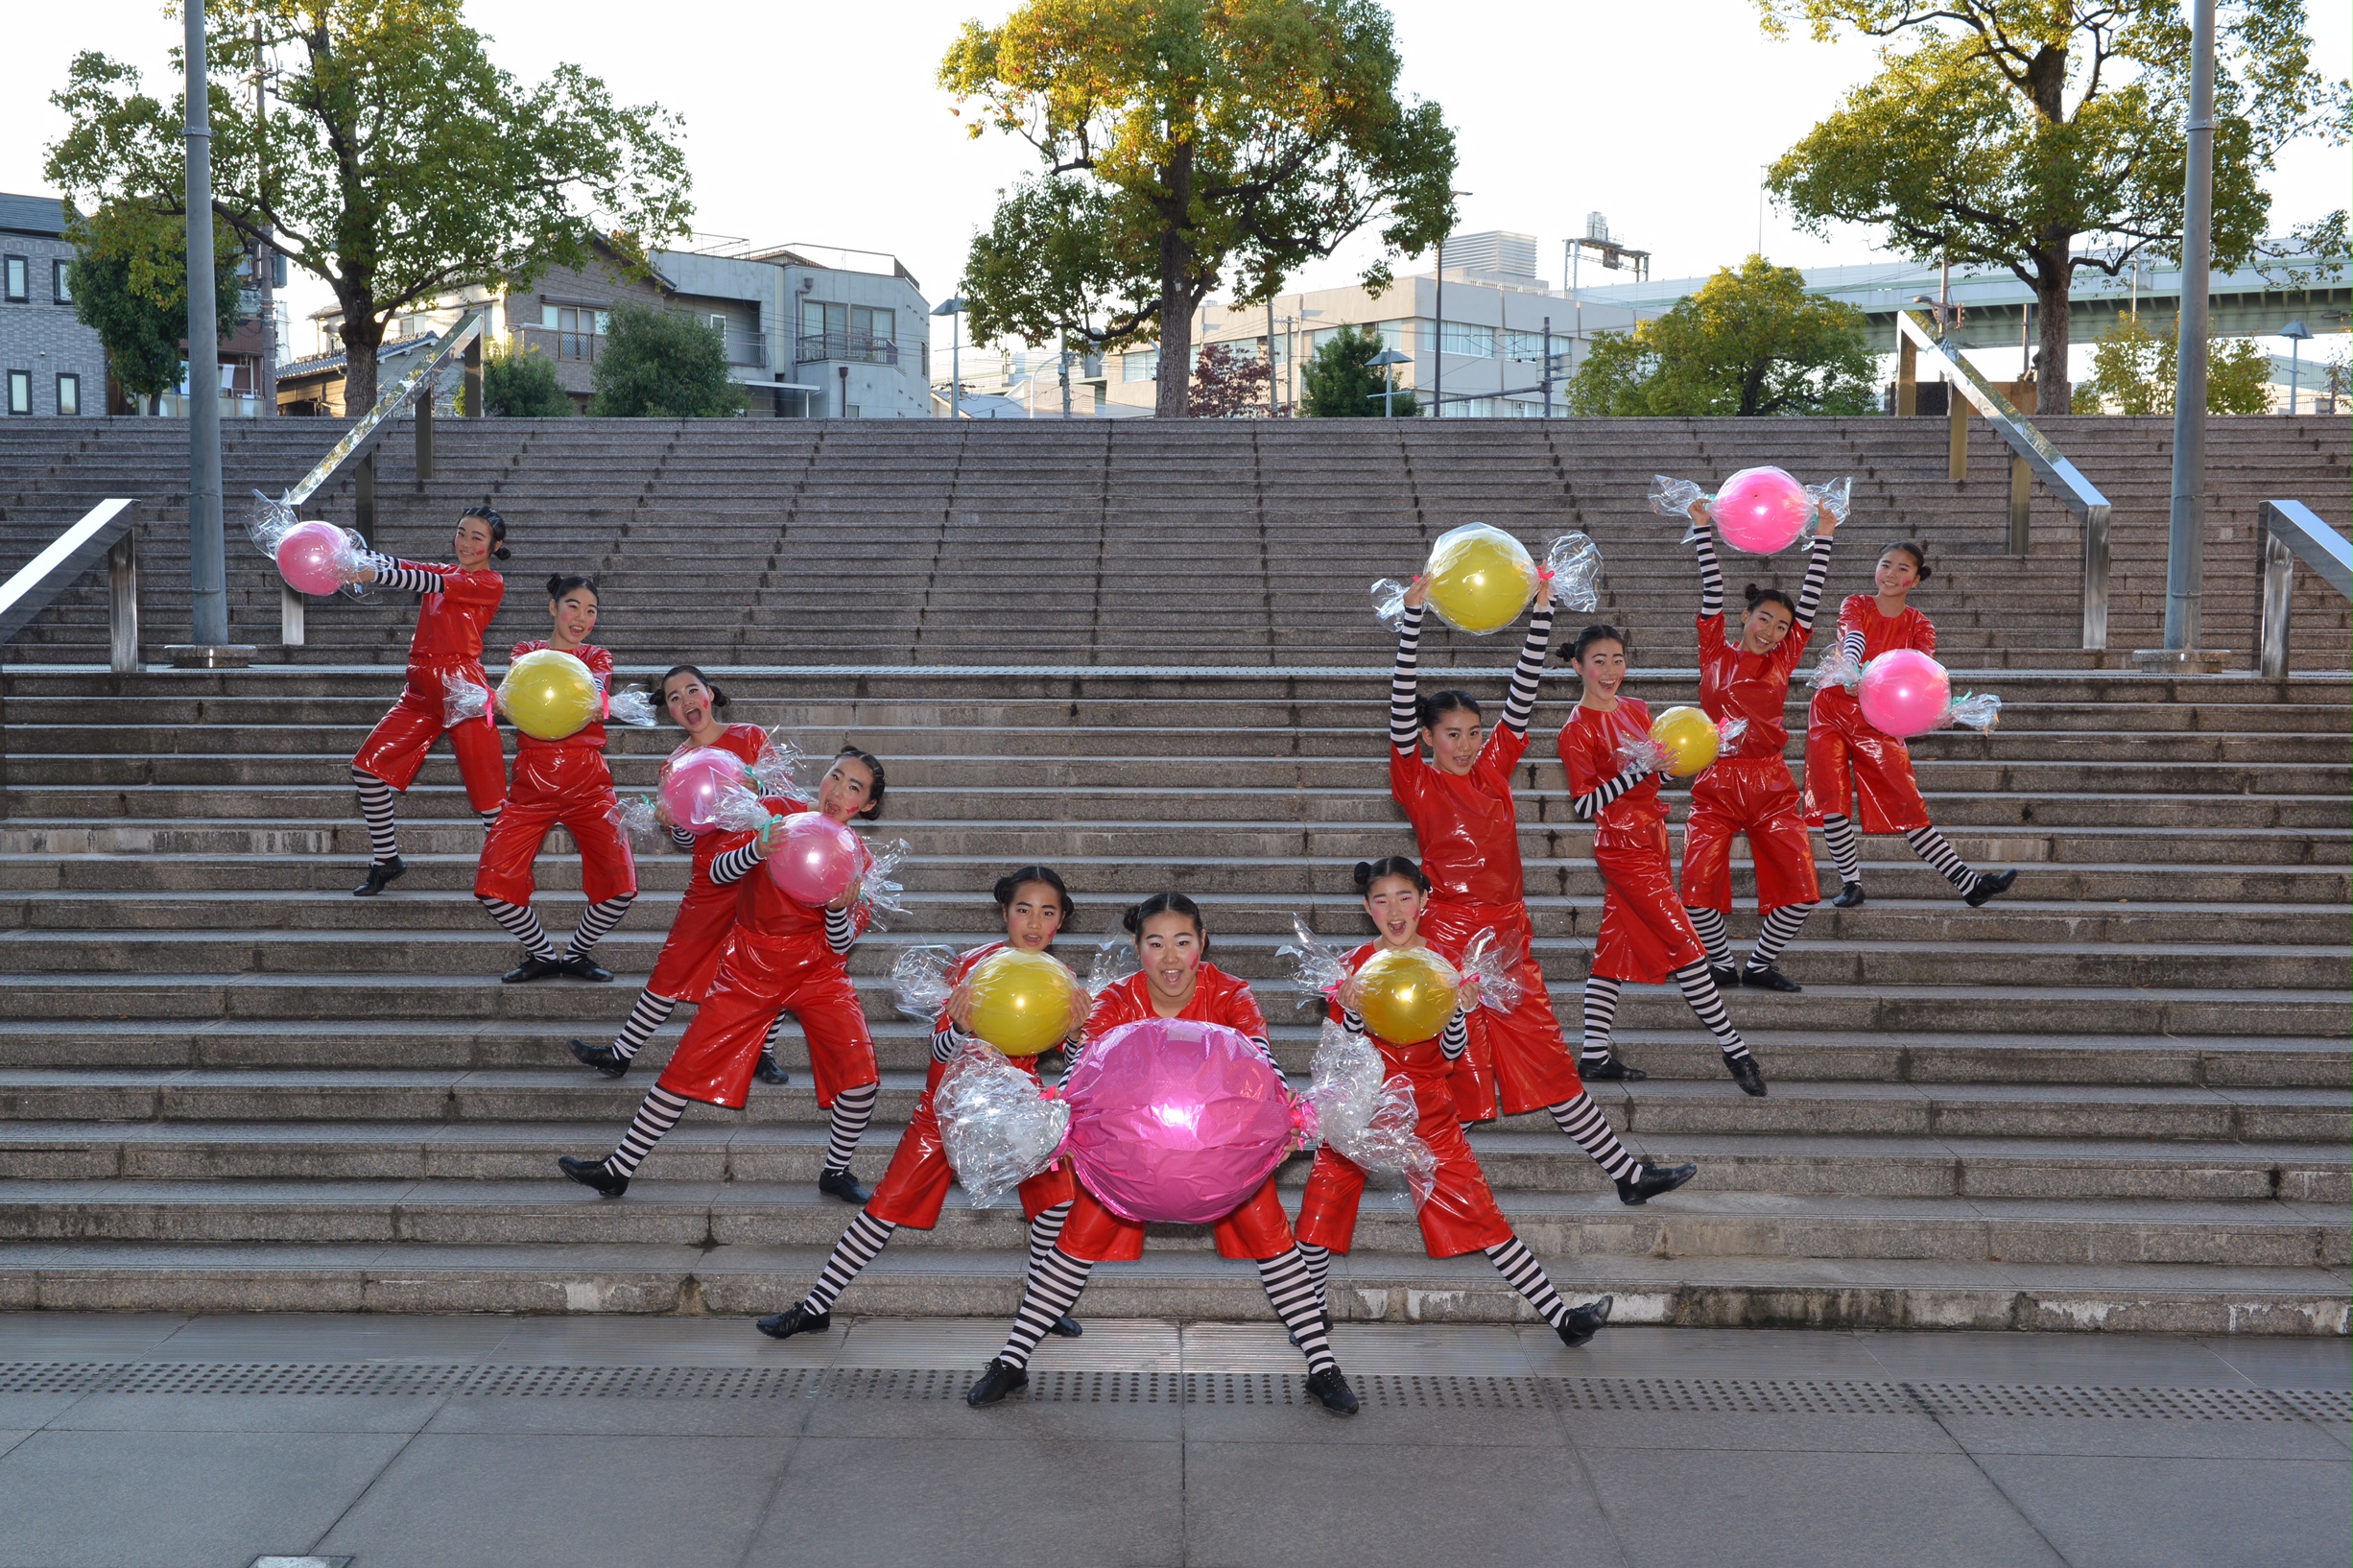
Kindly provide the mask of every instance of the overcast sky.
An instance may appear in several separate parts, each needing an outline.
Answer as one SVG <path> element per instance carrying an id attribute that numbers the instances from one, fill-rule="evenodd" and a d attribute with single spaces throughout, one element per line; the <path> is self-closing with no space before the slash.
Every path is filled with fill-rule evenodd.
<path id="1" fill-rule="evenodd" d="M 1677 0 L 1667 7 L 1584 0 L 1392 0 L 1409 92 L 1438 102 L 1459 137 L 1462 229 L 1502 228 L 1537 234 L 1541 269 L 1557 279 L 1562 241 L 1598 209 L 1620 239 L 1653 252 L 1653 276 L 1699 274 L 1743 256 L 1757 245 L 1759 171 L 1873 69 L 1870 47 L 1769 41 L 1748 0 Z M 886 250 L 899 255 L 935 301 L 951 292 L 971 234 L 986 222 L 996 191 L 1031 165 L 1025 145 L 995 133 L 971 141 L 933 81 L 939 59 L 963 18 L 1006 14 L 1005 0 L 895 0 L 861 5 L 702 0 L 663 12 L 596 0 L 471 0 L 466 14 L 491 40 L 492 59 L 525 81 L 567 60 L 606 79 L 624 101 L 660 103 L 683 113 L 700 228 L 717 234 Z M 0 191 L 42 192 L 42 148 L 64 129 L 48 101 L 76 50 L 98 47 L 144 68 L 157 94 L 179 24 L 154 0 L 80 0 L 69 6 L 12 6 L 0 69 Z M 2346 150 L 2306 145 L 2286 158 L 2272 183 L 2277 230 L 2345 203 L 2353 168 Z M 1807 237 L 1768 209 L 1764 250 L 1775 261 L 1801 266 L 1882 260 L 1866 231 Z M 2353 56 L 2353 6 L 2321 0 L 2312 8 L 2317 59 L 2341 63 Z M 1346 281 L 1371 252 L 1365 241 L 1298 280 L 1311 287 Z M 326 297 L 314 281 L 296 290 L 297 316 Z"/>

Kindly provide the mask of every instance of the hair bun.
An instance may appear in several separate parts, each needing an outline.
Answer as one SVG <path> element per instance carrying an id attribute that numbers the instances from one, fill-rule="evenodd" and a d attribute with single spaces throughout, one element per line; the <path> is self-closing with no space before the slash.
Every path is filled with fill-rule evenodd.
<path id="1" fill-rule="evenodd" d="M 1142 922 L 1140 915 L 1140 905 L 1132 905 L 1124 912 L 1121 922 L 1123 928 L 1130 937 L 1139 936 Z"/>
<path id="2" fill-rule="evenodd" d="M 494 547 L 491 553 L 494 558 L 503 561 L 511 558 L 511 553 L 507 546 L 501 544 Z"/>
<path id="3" fill-rule="evenodd" d="M 1743 591 L 1745 600 L 1747 606 L 1752 608 L 1758 604 L 1763 590 L 1755 582 L 1750 582 L 1744 585 Z"/>
<path id="4" fill-rule="evenodd" d="M 1361 894 L 1367 891 L 1371 882 L 1374 868 L 1372 863 L 1367 861 L 1360 861 L 1353 867 L 1353 882 L 1356 889 Z"/>
<path id="5" fill-rule="evenodd" d="M 550 598 L 559 598 L 563 590 L 564 579 L 563 574 L 553 574 L 547 581 L 547 590 Z"/>
<path id="6" fill-rule="evenodd" d="M 999 878 L 993 886 L 992 896 L 1000 906 L 1009 905 L 1019 885 L 1013 876 L 1006 875 Z"/>

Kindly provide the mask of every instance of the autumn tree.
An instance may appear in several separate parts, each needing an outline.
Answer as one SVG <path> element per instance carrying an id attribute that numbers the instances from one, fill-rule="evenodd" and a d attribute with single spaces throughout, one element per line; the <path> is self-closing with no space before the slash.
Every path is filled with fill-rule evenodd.
<path id="1" fill-rule="evenodd" d="M 2075 273 L 2089 269 L 2113 276 L 2151 254 L 2179 258 L 2192 39 L 2180 0 L 2104 0 L 2080 5 L 2041 0 L 1757 0 L 1769 34 L 1801 21 L 1818 40 L 1848 33 L 1888 40 L 1881 70 L 1771 166 L 1771 190 L 1800 224 L 1820 234 L 1834 222 L 1872 226 L 1913 258 L 2005 269 L 2034 289 L 2039 314 L 2038 413 L 2067 412 L 2068 300 Z M 2347 84 L 2324 82 L 2311 67 L 2303 0 L 2233 0 L 2218 31 L 2212 251 L 2216 267 L 2239 267 L 2265 254 L 2270 202 L 2260 181 L 2287 142 L 2311 134 L 2341 141 L 2347 126 Z M 2277 251 L 2342 252 L 2346 217 L 2341 209 Z"/>
<path id="2" fill-rule="evenodd" d="M 1229 343 L 1204 344 L 1200 351 L 1189 395 L 1187 413 L 1192 417 L 1233 418 L 1266 414 L 1272 371 L 1266 361 L 1255 354 L 1240 353 Z"/>
<path id="3" fill-rule="evenodd" d="M 1220 286 L 1238 308 L 1265 302 L 1302 265 L 1330 256 L 1345 238 L 1375 223 L 1387 254 L 1427 251 L 1452 225 L 1453 137 L 1437 106 L 1397 97 L 1400 61 L 1389 14 L 1371 0 L 1027 0 L 1000 26 L 969 22 L 943 59 L 939 82 L 973 112 L 972 135 L 992 128 L 1026 138 L 1041 157 L 1041 172 L 1004 193 L 988 229 L 974 241 L 963 287 L 976 338 L 1081 342 L 1102 348 L 1158 341 L 1157 415 L 1186 416 L 1194 312 Z M 1391 280 L 1387 261 L 1375 261 L 1363 278 L 1376 292 Z"/>
<path id="4" fill-rule="evenodd" d="M 2135 311 L 2122 314 L 2093 346 L 2091 377 L 2074 388 L 2071 411 L 2082 414 L 2108 412 L 2129 416 L 2166 416 L 2174 413 L 2178 363 L 2178 316 L 2153 331 Z M 2209 338 L 2207 361 L 2207 413 L 2218 415 L 2266 414 L 2270 409 L 2270 359 L 2254 339 Z"/>
<path id="5" fill-rule="evenodd" d="M 1597 332 L 1570 383 L 1567 401 L 1574 414 L 1618 416 L 1730 416 L 1854 415 L 1874 412 L 1875 365 L 1867 346 L 1864 314 L 1851 304 L 1806 294 L 1802 273 L 1751 254 L 1740 269 L 1723 268 L 1661 316 L 1636 324 L 1631 333 Z"/>
<path id="6" fill-rule="evenodd" d="M 678 118 L 654 106 L 619 107 L 603 82 L 567 63 L 529 87 L 490 62 L 483 36 L 463 22 L 460 0 L 212 0 L 206 11 L 215 217 L 244 247 L 265 241 L 331 286 L 341 310 L 349 406 L 362 409 L 375 400 L 377 354 L 390 318 L 468 284 L 523 289 L 550 267 L 581 267 L 601 242 L 630 259 L 684 230 L 691 211 Z M 136 204 L 160 217 L 183 216 L 182 95 L 160 99 L 144 92 L 137 67 L 87 51 L 75 58 L 65 86 L 51 96 L 73 128 L 47 149 L 46 177 L 70 196 L 96 203 Z M 257 124 L 248 84 L 259 66 L 271 85 L 267 117 Z"/>

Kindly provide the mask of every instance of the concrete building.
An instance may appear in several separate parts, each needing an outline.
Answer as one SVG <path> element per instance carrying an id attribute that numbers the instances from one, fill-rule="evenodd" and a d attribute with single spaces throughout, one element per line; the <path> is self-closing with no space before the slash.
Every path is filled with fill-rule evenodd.
<path id="1" fill-rule="evenodd" d="M 69 216 L 63 202 L 53 197 L 0 194 L 0 416 L 101 415 L 107 412 L 107 363 L 98 334 L 78 320 L 71 300 L 67 268 L 77 252 L 63 236 Z"/>

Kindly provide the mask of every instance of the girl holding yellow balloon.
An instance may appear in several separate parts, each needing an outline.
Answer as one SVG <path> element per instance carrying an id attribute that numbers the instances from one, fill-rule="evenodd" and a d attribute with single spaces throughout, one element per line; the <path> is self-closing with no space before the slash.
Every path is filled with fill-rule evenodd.
<path id="1" fill-rule="evenodd" d="M 637 890 L 633 858 L 617 820 L 617 800 L 604 752 L 613 662 L 610 652 L 586 643 L 597 624 L 600 595 L 592 578 L 559 575 L 548 579 L 551 635 L 513 645 L 510 673 L 500 689 L 500 705 L 517 729 L 517 749 L 507 805 L 487 835 L 474 882 L 475 896 L 497 922 L 524 945 L 524 961 L 502 978 L 511 984 L 559 975 L 607 983 L 613 975 L 593 961 L 593 949 L 633 904 Z M 568 829 L 582 857 L 583 895 L 588 905 L 560 959 L 530 906 L 535 891 L 534 864 L 549 831 L 559 823 Z"/>
<path id="2" fill-rule="evenodd" d="M 1757 1064 L 1728 1018 L 1702 944 L 1676 892 L 1656 773 L 1665 766 L 1646 703 L 1619 694 L 1627 674 L 1625 636 L 1611 626 L 1594 624 L 1579 634 L 1569 659 L 1583 682 L 1581 701 L 1557 737 L 1577 818 L 1594 824 L 1593 853 L 1605 886 L 1603 918 L 1583 996 L 1583 1072 L 1591 1077 L 1628 1079 L 1645 1076 L 1618 1061 L 1609 1043 L 1622 983 L 1659 984 L 1671 978 L 1716 1039 L 1735 1082 L 1752 1097 L 1768 1092 Z"/>
<path id="3" fill-rule="evenodd" d="M 758 1331 L 776 1340 L 828 1328 L 833 1303 L 902 1225 L 930 1231 L 938 1224 L 954 1173 L 944 1152 L 933 1097 L 948 1065 L 972 1039 L 983 1039 L 1034 1075 L 1044 1051 L 1081 1036 L 1093 1000 L 1078 977 L 1046 951 L 1074 911 L 1063 878 L 1047 867 L 1031 866 L 1002 877 L 993 890 L 1007 936 L 960 955 L 946 969 L 949 996 L 934 1023 L 927 1083 L 889 1167 L 865 1207 L 840 1238 L 816 1285 L 798 1304 L 756 1321 Z M 1019 1195 L 1028 1223 L 1032 1268 L 1058 1238 L 1075 1194 L 1068 1167 L 1057 1166 L 1019 1184 Z M 1064 1313 L 1046 1332 L 1077 1338 L 1081 1326 Z"/>

